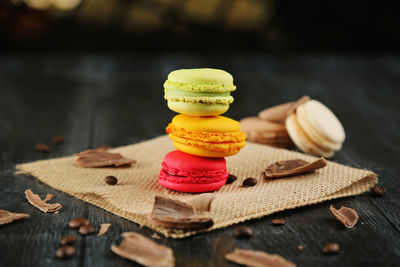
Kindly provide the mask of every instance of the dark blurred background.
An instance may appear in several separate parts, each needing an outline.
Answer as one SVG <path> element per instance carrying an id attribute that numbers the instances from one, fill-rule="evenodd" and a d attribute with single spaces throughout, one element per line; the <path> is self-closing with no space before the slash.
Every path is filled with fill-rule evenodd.
<path id="1" fill-rule="evenodd" d="M 130 53 L 177 52 L 231 53 L 241 52 L 282 53 L 360 53 L 364 54 L 387 53 L 398 53 L 400 49 L 400 10 L 398 1 L 332 1 L 244 0 L 9 0 L 0 0 L 0 43 L 1 53 L 39 52 L 126 52 Z"/>

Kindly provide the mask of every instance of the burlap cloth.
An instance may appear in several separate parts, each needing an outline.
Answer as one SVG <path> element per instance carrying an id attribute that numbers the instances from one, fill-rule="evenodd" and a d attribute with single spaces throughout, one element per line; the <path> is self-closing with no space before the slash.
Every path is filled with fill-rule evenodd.
<path id="1" fill-rule="evenodd" d="M 359 194 L 366 191 L 377 182 L 377 176 L 373 172 L 345 166 L 330 161 L 326 167 L 313 173 L 289 178 L 278 179 L 270 181 L 263 178 L 263 170 L 269 165 L 277 161 L 299 158 L 311 161 L 314 157 L 286 150 L 273 148 L 263 145 L 248 142 L 245 148 L 241 150 L 239 154 L 227 158 L 227 170 L 238 177 L 237 181 L 218 190 L 210 211 L 214 224 L 211 228 L 203 231 L 207 231 L 228 226 L 254 218 L 259 218 L 280 211 L 307 205 L 335 198 Z M 74 157 L 69 157 L 46 160 L 17 165 L 17 169 L 25 173 L 29 173 L 48 185 L 127 219 L 148 227 L 163 234 L 168 237 L 179 238 L 185 237 L 200 232 L 196 231 L 185 232 L 169 230 L 149 224 L 147 218 L 151 211 L 155 195 L 163 195 L 185 201 L 196 195 L 180 193 L 166 189 L 159 185 L 157 181 L 164 155 L 175 149 L 166 135 L 151 140 L 132 145 L 116 148 L 110 151 L 121 153 L 125 157 L 137 160 L 136 164 L 127 168 L 83 168 L 76 165 Z M 258 179 L 258 183 L 255 187 L 245 188 L 240 186 L 242 181 L 250 176 Z M 116 186 L 105 185 L 104 178 L 109 175 L 115 175 L 119 181 Z"/>

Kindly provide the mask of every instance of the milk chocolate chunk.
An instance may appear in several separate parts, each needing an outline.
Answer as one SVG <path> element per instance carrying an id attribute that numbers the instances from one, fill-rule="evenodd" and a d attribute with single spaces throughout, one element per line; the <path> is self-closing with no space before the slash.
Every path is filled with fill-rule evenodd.
<path id="1" fill-rule="evenodd" d="M 340 250 L 340 246 L 338 244 L 334 243 L 330 243 L 328 244 L 324 247 L 322 251 L 324 252 L 322 253 L 329 254 L 337 254 Z"/>
<path id="2" fill-rule="evenodd" d="M 123 239 L 119 246 L 115 245 L 111 245 L 111 250 L 118 255 L 122 257 L 136 262 L 142 265 L 152 267 L 171 267 L 175 265 L 175 261 L 172 249 L 166 246 L 157 243 L 137 233 L 131 232 L 126 232 L 122 234 Z"/>
<path id="3" fill-rule="evenodd" d="M 307 161 L 301 159 L 287 160 L 283 161 L 279 161 L 267 167 L 264 173 L 266 178 L 275 178 L 288 177 L 302 174 L 309 173 L 324 167 L 328 164 L 324 158 L 321 158 L 311 163 Z"/>
<path id="4" fill-rule="evenodd" d="M 339 210 L 335 209 L 331 204 L 330 209 L 331 211 L 338 221 L 340 221 L 344 226 L 348 228 L 352 228 L 358 221 L 359 217 L 357 213 L 354 209 L 342 206 Z"/>
<path id="5" fill-rule="evenodd" d="M 270 267 L 274 266 L 278 267 L 295 267 L 295 264 L 276 254 L 271 254 L 261 251 L 241 249 L 234 249 L 234 251 L 225 255 L 225 258 L 230 261 L 235 263 L 240 264 L 251 267 Z"/>
<path id="6" fill-rule="evenodd" d="M 99 236 L 101 236 L 107 233 L 107 232 L 111 226 L 111 223 L 103 223 L 102 225 L 101 223 L 100 229 L 98 235 Z"/>
<path id="7" fill-rule="evenodd" d="M 200 217 L 196 215 L 194 208 L 190 205 L 184 202 L 163 197 L 156 195 L 154 204 L 153 209 L 150 215 L 150 220 L 153 224 L 164 227 L 168 228 L 179 229 L 202 229 L 211 227 L 214 223 L 210 217 Z"/>
<path id="8" fill-rule="evenodd" d="M 57 211 L 62 208 L 62 205 L 58 203 L 49 203 L 45 202 L 40 198 L 38 194 L 34 194 L 30 189 L 28 189 L 25 191 L 25 195 L 29 203 L 31 204 L 42 211 L 46 213 L 53 213 Z"/>
<path id="9" fill-rule="evenodd" d="M 107 167 L 115 167 L 128 166 L 137 162 L 134 160 L 128 159 L 124 157 L 118 153 L 113 153 L 102 150 L 88 150 L 76 154 L 73 156 L 78 156 L 77 163 L 79 166 L 88 168 Z"/>
<path id="10" fill-rule="evenodd" d="M 287 117 L 287 116 L 292 109 L 292 107 L 294 104 L 294 102 L 290 102 L 278 105 L 266 109 L 258 113 L 259 118 L 269 121 L 279 123 L 284 123 Z"/>
<path id="11" fill-rule="evenodd" d="M 0 225 L 2 225 L 10 223 L 14 221 L 24 219 L 30 217 L 30 215 L 28 214 L 20 213 L 16 213 L 10 212 L 6 210 L 0 210 Z"/>

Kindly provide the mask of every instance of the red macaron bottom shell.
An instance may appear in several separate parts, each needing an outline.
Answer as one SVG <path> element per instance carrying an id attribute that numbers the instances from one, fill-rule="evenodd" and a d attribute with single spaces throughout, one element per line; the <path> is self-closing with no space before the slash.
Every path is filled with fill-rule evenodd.
<path id="1" fill-rule="evenodd" d="M 219 177 L 207 178 L 206 177 L 202 178 L 197 177 L 195 178 L 189 177 L 185 177 L 170 175 L 163 170 L 160 171 L 159 178 L 159 183 L 166 188 L 181 192 L 192 193 L 200 193 L 214 191 L 222 187 L 226 182 L 228 176 L 228 172 L 227 174 Z"/>

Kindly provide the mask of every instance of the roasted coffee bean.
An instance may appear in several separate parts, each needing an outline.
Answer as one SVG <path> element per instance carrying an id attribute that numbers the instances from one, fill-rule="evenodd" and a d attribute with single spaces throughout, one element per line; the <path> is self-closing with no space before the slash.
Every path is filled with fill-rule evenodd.
<path id="1" fill-rule="evenodd" d="M 115 176 L 109 176 L 105 177 L 105 182 L 109 185 L 113 185 L 117 184 L 118 180 Z"/>
<path id="2" fill-rule="evenodd" d="M 94 233 L 95 232 L 95 228 L 91 225 L 90 224 L 88 225 L 82 225 L 79 229 L 79 233 L 82 235 L 89 235 Z"/>
<path id="3" fill-rule="evenodd" d="M 53 141 L 54 144 L 59 144 L 64 143 L 65 139 L 64 136 L 60 135 L 53 137 L 52 141 Z"/>
<path id="4" fill-rule="evenodd" d="M 326 245 L 323 249 L 323 253 L 328 254 L 337 254 L 340 250 L 340 248 L 338 244 L 334 243 L 330 243 Z"/>
<path id="5" fill-rule="evenodd" d="M 50 152 L 51 148 L 49 145 L 42 143 L 40 143 L 35 146 L 35 150 L 41 152 Z"/>
<path id="6" fill-rule="evenodd" d="M 72 220 L 68 223 L 69 227 L 74 228 L 79 228 L 84 225 L 90 225 L 90 224 L 89 220 L 88 220 L 84 218 L 76 218 Z"/>
<path id="7" fill-rule="evenodd" d="M 386 193 L 386 189 L 383 187 L 377 186 L 372 188 L 372 193 L 373 191 L 374 196 L 381 197 Z"/>
<path id="8" fill-rule="evenodd" d="M 251 178 L 247 178 L 243 181 L 242 185 L 245 187 L 251 187 L 256 185 L 257 184 L 257 180 L 254 178 L 249 177 Z"/>
<path id="9" fill-rule="evenodd" d="M 62 245 L 72 244 L 76 242 L 77 238 L 77 236 L 75 235 L 70 235 L 63 237 L 60 242 L 61 246 Z"/>
<path id="10" fill-rule="evenodd" d="M 252 229 L 246 226 L 240 226 L 236 228 L 234 233 L 235 237 L 240 238 L 249 238 L 253 236 L 253 234 L 254 234 Z"/>
<path id="11" fill-rule="evenodd" d="M 237 177 L 235 175 L 231 174 L 230 173 L 227 179 L 226 184 L 230 184 L 236 181 L 237 179 Z"/>
<path id="12" fill-rule="evenodd" d="M 62 246 L 56 251 L 56 256 L 61 259 L 64 258 L 71 257 L 76 253 L 76 249 L 72 246 L 66 245 Z"/>
<path id="13" fill-rule="evenodd" d="M 278 225 L 282 225 L 286 224 L 286 220 L 285 219 L 277 218 L 279 219 L 275 219 L 271 220 L 271 224 L 275 226 Z"/>

